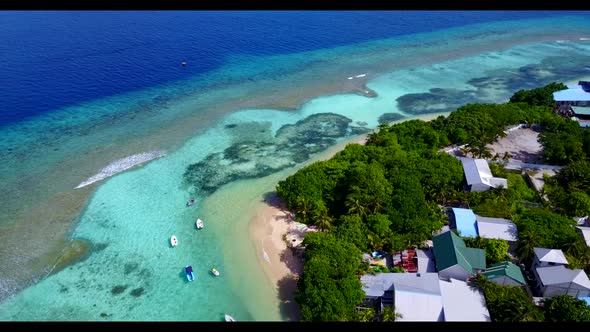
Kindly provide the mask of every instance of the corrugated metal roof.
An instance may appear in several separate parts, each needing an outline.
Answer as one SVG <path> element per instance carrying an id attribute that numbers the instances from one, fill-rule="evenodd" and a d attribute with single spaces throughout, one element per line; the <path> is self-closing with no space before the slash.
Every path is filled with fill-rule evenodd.
<path id="1" fill-rule="evenodd" d="M 464 172 L 466 179 L 468 185 L 483 183 L 482 180 L 483 177 L 492 177 L 491 172 L 488 165 L 486 161 L 482 159 L 464 158 L 462 156 L 461 160 L 463 167 Z"/>
<path id="2" fill-rule="evenodd" d="M 575 114 L 588 115 L 590 115 L 590 107 L 576 106 L 571 106 L 572 109 Z"/>
<path id="3" fill-rule="evenodd" d="M 518 241 L 518 235 L 517 226 L 511 221 L 506 219 L 498 218 L 494 218 L 484 217 L 476 215 L 477 224 L 477 228 L 479 236 L 483 238 L 494 239 L 502 239 L 508 241 Z"/>
<path id="4" fill-rule="evenodd" d="M 442 299 L 441 295 L 422 294 L 418 294 L 410 292 L 400 291 L 396 291 L 394 295 L 395 307 L 395 311 L 402 316 L 395 321 L 404 321 L 408 322 L 423 321 L 435 322 L 444 320 Z"/>
<path id="5" fill-rule="evenodd" d="M 453 232 L 446 232 L 433 238 L 433 251 L 435 258 L 437 270 L 441 271 L 447 268 L 458 264 L 462 267 L 469 273 L 473 273 L 473 268 L 480 269 L 485 269 L 485 250 L 474 248 L 467 248 L 463 240 Z"/>
<path id="6" fill-rule="evenodd" d="M 485 299 L 482 293 L 479 289 L 472 287 L 463 281 L 453 279 L 449 282 L 440 280 L 440 287 L 442 295 L 442 299 L 445 321 L 491 321 L 490 315 L 486 303 Z"/>
<path id="7" fill-rule="evenodd" d="M 402 291 L 435 295 L 440 295 L 440 289 L 438 285 L 438 273 L 420 273 L 420 277 L 415 273 L 378 273 L 375 275 L 367 274 L 361 276 L 361 281 L 363 288 L 367 296 L 382 296 L 385 291 L 390 290 Z"/>
<path id="8" fill-rule="evenodd" d="M 575 226 L 579 230 L 583 237 L 587 246 L 590 246 L 590 227 Z"/>
<path id="9" fill-rule="evenodd" d="M 471 209 L 456 208 L 452 208 L 453 214 L 454 214 L 456 227 L 462 237 L 476 237 L 478 234 L 476 227 L 476 217 L 474 213 Z"/>
<path id="10" fill-rule="evenodd" d="M 416 251 L 418 262 L 418 273 L 436 272 L 436 268 L 434 262 L 434 258 L 432 252 L 429 250 L 426 251 L 418 249 Z"/>
<path id="11" fill-rule="evenodd" d="M 553 93 L 553 99 L 558 102 L 563 101 L 590 101 L 590 93 L 583 90 L 580 85 L 571 86 L 567 89 L 558 91 Z"/>
<path id="12" fill-rule="evenodd" d="M 542 248 L 534 247 L 534 251 L 537 258 L 540 262 L 558 263 L 563 264 L 569 264 L 563 253 L 560 249 L 554 249 Z"/>
<path id="13" fill-rule="evenodd" d="M 466 179 L 467 185 L 480 184 L 484 184 L 493 187 L 497 187 L 501 185 L 508 189 L 507 180 L 502 178 L 493 177 L 492 173 L 486 160 L 484 159 L 479 159 L 460 157 L 463 167 L 464 172 Z"/>
<path id="14" fill-rule="evenodd" d="M 526 283 L 525 279 L 519 266 L 507 261 L 498 263 L 492 265 L 482 272 L 488 279 L 492 279 L 505 276 L 517 281 L 523 285 L 527 284 Z"/>
<path id="15" fill-rule="evenodd" d="M 584 271 L 580 269 L 573 270 L 565 268 L 562 264 L 557 266 L 539 267 L 536 270 L 538 275 L 541 280 L 542 284 L 546 286 L 551 285 L 556 285 L 566 283 L 574 283 L 585 288 L 590 290 L 590 281 L 588 277 Z"/>

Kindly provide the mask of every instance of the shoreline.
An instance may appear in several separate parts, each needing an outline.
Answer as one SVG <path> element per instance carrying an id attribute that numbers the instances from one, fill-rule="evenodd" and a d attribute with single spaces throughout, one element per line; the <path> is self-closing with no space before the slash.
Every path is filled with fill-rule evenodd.
<path id="1" fill-rule="evenodd" d="M 177 105 L 177 117 L 163 118 L 148 112 L 144 115 L 124 114 L 119 118 L 107 119 L 81 135 L 95 139 L 112 138 L 112 144 L 107 146 L 98 145 L 75 150 L 78 157 L 72 158 L 71 152 L 56 142 L 48 141 L 43 149 L 26 152 L 31 163 L 42 160 L 36 153 L 51 154 L 55 161 L 35 169 L 35 176 L 8 178 L 2 192 L 6 195 L 6 205 L 10 207 L 1 213 L 9 222 L 0 226 L 0 238 L 5 244 L 0 250 L 0 256 L 9 257 L 14 246 L 18 245 L 30 255 L 18 263 L 22 269 L 9 269 L 4 276 L 6 288 L 0 287 L 0 303 L 11 293 L 16 293 L 36 281 L 38 276 L 44 278 L 57 260 L 63 265 L 73 264 L 88 251 L 82 247 L 70 245 L 70 235 L 99 183 L 73 190 L 77 184 L 95 174 L 98 165 L 104 165 L 105 161 L 112 162 L 130 155 L 155 149 L 174 151 L 185 143 L 186 137 L 191 137 L 225 115 L 237 109 L 264 108 L 274 108 L 286 111 L 297 111 L 306 102 L 317 97 L 342 93 L 369 94 L 364 96 L 370 98 L 370 92 L 365 84 L 376 76 L 395 70 L 421 65 L 427 65 L 438 60 L 468 56 L 486 49 L 493 50 L 520 44 L 520 39 L 540 41 L 558 37 L 533 35 L 518 36 L 506 41 L 492 41 L 463 53 L 452 48 L 445 49 L 435 56 L 424 58 L 420 56 L 393 61 L 386 55 L 383 60 L 378 55 L 388 50 L 360 50 L 360 54 L 366 56 L 367 63 L 362 65 L 350 64 L 350 74 L 333 76 L 343 59 L 336 61 L 334 65 L 316 64 L 283 77 L 262 79 L 255 82 L 234 84 L 226 89 L 231 92 L 234 87 L 247 85 L 245 89 L 249 94 L 224 99 L 219 96 L 228 91 L 208 91 L 206 96 L 198 95 L 204 102 Z M 134 137 L 110 135 L 110 131 L 100 132 L 105 126 L 122 127 L 130 120 L 151 122 L 158 120 L 159 126 Z M 350 80 L 346 77 L 355 73 L 368 75 Z M 17 232 L 29 239 L 24 242 L 14 236 Z M 202 113 L 193 114 L 195 105 L 204 109 Z M 18 203 L 31 201 L 37 203 L 29 207 Z M 35 221 L 34 227 L 27 227 L 29 219 Z M 292 89 L 293 84 L 302 81 L 307 84 L 297 84 L 297 89 Z M 78 137 L 71 137 L 66 143 L 75 142 Z M 40 183 L 35 178 L 52 179 Z M 419 118 L 419 116 L 406 118 L 401 121 Z M 21 270 L 30 270 L 27 274 L 21 274 Z M 318 155 L 332 151 L 332 147 Z M 310 162 L 319 160 L 314 155 Z M 66 152 L 53 152 L 59 148 Z"/>
<path id="2" fill-rule="evenodd" d="M 297 287 L 297 281 L 303 270 L 303 258 L 290 248 L 286 243 L 292 243 L 296 246 L 300 243 L 306 233 L 314 230 L 294 221 L 292 212 L 288 211 L 276 193 L 275 188 L 267 188 L 273 195 L 268 195 L 253 205 L 253 211 L 249 226 L 250 239 L 256 249 L 256 257 L 270 284 L 277 294 L 283 316 L 289 321 L 301 321 L 300 309 L 294 298 Z M 330 159 L 336 154 L 341 151 L 349 144 L 358 144 L 365 145 L 368 134 L 359 135 L 341 142 L 316 155 L 296 169 L 300 169 L 312 163 Z M 442 115 L 447 117 L 451 112 L 441 112 L 406 118 L 389 123 L 394 124 L 417 119 L 425 121 L 430 121 Z"/>

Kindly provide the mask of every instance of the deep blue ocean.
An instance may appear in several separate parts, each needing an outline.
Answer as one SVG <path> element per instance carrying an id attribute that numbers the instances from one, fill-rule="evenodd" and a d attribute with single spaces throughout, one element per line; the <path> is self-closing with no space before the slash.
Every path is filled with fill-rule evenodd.
<path id="1" fill-rule="evenodd" d="M 208 72 L 224 64 L 231 55 L 273 55 L 313 50 L 408 34 L 490 21 L 536 18 L 567 14 L 565 12 L 525 11 L 431 11 L 215 11 L 0 11 L 0 126 L 64 107 L 100 98 L 158 85 Z M 186 67 L 181 66 L 182 61 L 188 62 Z"/>

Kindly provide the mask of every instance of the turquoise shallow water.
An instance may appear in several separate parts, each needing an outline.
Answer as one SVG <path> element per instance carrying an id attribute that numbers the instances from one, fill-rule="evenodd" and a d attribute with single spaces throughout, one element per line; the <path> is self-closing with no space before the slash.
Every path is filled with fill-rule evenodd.
<path id="1" fill-rule="evenodd" d="M 552 19 L 546 21 L 520 22 L 484 25 L 321 51 L 238 61 L 207 79 L 230 82 L 230 71 L 253 75 L 257 63 L 266 63 L 256 83 L 242 82 L 234 77 L 233 84 L 192 92 L 203 84 L 202 78 L 114 97 L 50 114 L 51 122 L 41 119 L 3 129 L 0 145 L 14 147 L 14 153 L 2 156 L 4 172 L 11 172 L 1 189 L 22 198 L 30 193 L 13 189 L 14 183 L 34 187 L 40 197 L 66 193 L 114 159 L 156 149 L 167 150 L 166 156 L 103 181 L 92 194 L 75 227 L 69 230 L 69 238 L 88 240 L 92 252 L 83 260 L 41 280 L 0 304 L 0 320 L 182 320 L 219 321 L 227 311 L 239 320 L 283 320 L 275 293 L 256 264 L 258 256 L 248 236 L 249 208 L 261 194 L 254 188 L 236 185 L 245 179 L 263 176 L 298 165 L 326 147 L 376 127 L 385 114 L 399 114 L 409 117 L 435 112 L 445 112 L 468 102 L 504 102 L 516 89 L 537 87 L 553 81 L 568 82 L 590 77 L 590 42 L 581 31 L 588 26 L 588 22 L 568 19 L 570 31 L 559 30 L 564 21 Z M 244 109 L 217 113 L 208 108 L 222 102 L 224 94 L 233 98 L 259 93 L 259 98 L 278 89 L 301 89 L 320 84 L 351 83 L 360 78 L 347 78 L 366 73 L 367 87 L 378 93 L 376 98 L 336 93 L 311 99 L 295 111 L 272 109 Z M 196 282 L 185 282 L 182 268 L 188 263 L 195 269 Z M 229 182 L 231 187 L 207 206 L 209 195 Z M 6 217 L 23 209 L 14 200 L 2 212 Z M 10 218 L 4 218 L 2 234 L 15 234 Z M 199 216 L 205 221 L 205 229 L 197 231 L 193 223 Z M 170 248 L 169 239 L 173 233 L 179 238 L 179 247 Z M 504 46 L 508 37 L 523 41 L 512 47 Z M 1 256 L 21 257 L 4 246 Z M 198 199 L 194 207 L 184 206 L 190 195 Z M 215 265 L 222 275 L 215 278 L 207 271 Z M 9 277 L 1 278 L 3 289 L 12 287 Z M 16 144 L 27 135 L 26 149 Z M 560 35 L 559 39 L 545 40 L 546 36 Z M 266 74 L 277 74 L 275 83 Z M 21 174 L 29 174 L 29 180 L 20 179 Z M 399 46 L 410 41 L 416 46 Z"/>

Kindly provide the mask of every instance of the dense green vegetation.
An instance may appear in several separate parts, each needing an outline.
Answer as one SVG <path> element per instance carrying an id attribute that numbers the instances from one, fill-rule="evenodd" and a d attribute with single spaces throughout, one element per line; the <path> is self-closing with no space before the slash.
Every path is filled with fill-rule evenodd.
<path id="1" fill-rule="evenodd" d="M 478 248 L 485 250 L 486 258 L 486 263 L 489 265 L 497 263 L 503 261 L 507 260 L 507 254 L 509 247 L 509 245 L 507 241 L 500 239 L 489 239 L 478 237 L 468 237 L 464 238 L 465 243 L 467 247 Z"/>
<path id="2" fill-rule="evenodd" d="M 535 306 L 522 288 L 515 286 L 501 286 L 487 280 L 484 275 L 478 275 L 476 279 L 475 283 L 483 292 L 488 310 L 494 322 L 531 322 L 543 320 L 543 313 L 538 309 Z"/>
<path id="3" fill-rule="evenodd" d="M 544 300 L 544 312 L 545 320 L 551 322 L 590 322 L 590 308 L 585 301 L 566 295 L 561 295 L 550 298 Z"/>
<path id="4" fill-rule="evenodd" d="M 542 246 L 563 249 L 571 262 L 570 267 L 590 267 L 590 253 L 574 230 L 571 218 L 567 217 L 573 206 L 575 214 L 590 211 L 590 168 L 585 160 L 585 145 L 573 140 L 571 144 L 550 133 L 561 134 L 571 129 L 583 143 L 587 133 L 574 123 L 564 120 L 552 111 L 551 93 L 562 88 L 559 84 L 553 83 L 543 88 L 517 92 L 506 104 L 471 104 L 461 107 L 447 117 L 441 117 L 429 122 L 413 120 L 393 125 L 381 124 L 377 132 L 369 134 L 366 145 L 351 144 L 328 161 L 315 162 L 277 184 L 277 192 L 288 208 L 296 213 L 296 221 L 317 226 L 322 232 L 308 234 L 303 243 L 306 249 L 304 271 L 298 282 L 297 302 L 301 305 L 304 321 L 338 321 L 387 319 L 369 310 L 358 312 L 355 307 L 363 301 L 363 291 L 357 275 L 366 273 L 368 265 L 360 261 L 361 253 L 379 250 L 392 252 L 419 245 L 448 222 L 442 206 L 468 206 L 481 216 L 506 218 L 516 221 L 519 234 L 518 254 L 523 261 L 530 261 L 533 246 Z M 468 144 L 468 151 L 475 156 L 493 158 L 486 145 L 503 136 L 505 128 L 520 123 L 540 123 L 543 147 L 552 150 L 546 159 L 568 165 L 545 190 L 550 201 L 541 204 L 540 194 L 529 188 L 521 174 L 509 173 L 500 165 L 491 164 L 492 173 L 508 178 L 508 189 L 499 188 L 480 193 L 464 193 L 463 188 L 463 171 L 460 161 L 439 149 L 452 144 Z M 491 315 L 495 321 L 529 321 L 543 319 L 521 288 L 512 289 L 487 283 L 484 290 Z M 486 249 L 487 264 L 505 260 L 508 244 L 501 240 L 468 239 L 468 245 Z M 539 204 L 539 208 L 527 208 L 531 204 Z M 395 312 L 387 314 L 388 320 L 395 316 Z M 566 155 L 558 154 L 561 148 Z M 572 156 L 569 152 L 580 150 Z"/>

